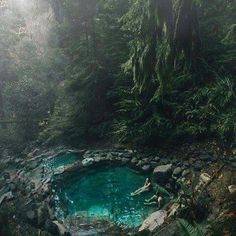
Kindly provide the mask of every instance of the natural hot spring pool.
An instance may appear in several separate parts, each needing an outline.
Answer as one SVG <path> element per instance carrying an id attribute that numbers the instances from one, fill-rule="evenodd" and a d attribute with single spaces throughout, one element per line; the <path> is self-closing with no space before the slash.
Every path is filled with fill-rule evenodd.
<path id="1" fill-rule="evenodd" d="M 152 196 L 153 192 L 145 193 L 139 196 L 131 197 L 130 193 L 142 186 L 145 181 L 146 176 L 141 175 L 136 173 L 130 169 L 125 167 L 112 167 L 104 169 L 97 169 L 93 171 L 89 171 L 88 173 L 78 174 L 68 177 L 57 183 L 56 190 L 57 196 L 55 197 L 58 211 L 56 212 L 62 217 L 60 209 L 66 209 L 69 215 L 78 215 L 86 217 L 94 217 L 100 219 L 108 219 L 119 225 L 125 225 L 128 227 L 135 227 L 141 224 L 144 219 L 152 212 L 156 210 L 155 208 L 143 204 L 145 199 Z"/>

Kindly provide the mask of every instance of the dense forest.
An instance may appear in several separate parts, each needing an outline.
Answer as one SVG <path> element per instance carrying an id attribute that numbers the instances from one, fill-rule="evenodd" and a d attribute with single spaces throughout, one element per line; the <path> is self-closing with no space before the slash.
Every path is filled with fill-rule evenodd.
<path id="1" fill-rule="evenodd" d="M 108 179 L 109 185 L 104 185 L 104 204 L 114 198 L 112 213 L 117 213 L 114 225 L 103 234 L 70 234 L 75 235 L 137 235 L 137 227 L 141 225 L 140 219 L 130 220 L 132 232 L 120 228 L 123 218 L 122 206 L 127 205 L 132 211 L 136 207 L 137 212 L 129 215 L 147 216 L 148 199 L 135 198 L 136 191 L 132 191 L 145 181 L 143 188 L 150 194 L 149 187 L 155 183 L 158 190 L 153 193 L 159 208 L 156 218 L 164 220 L 157 228 L 165 222 L 174 233 L 170 234 L 152 232 L 144 235 L 173 236 L 186 235 L 235 236 L 236 212 L 235 200 L 236 186 L 236 137 L 236 0 L 230 0 L 0 0 L 0 236 L 68 235 L 61 224 L 61 215 L 76 210 L 83 212 L 79 207 L 91 200 L 96 206 L 93 210 L 98 214 L 97 202 L 101 200 L 100 188 L 96 184 Z M 83 192 L 78 186 L 82 178 L 77 176 L 80 171 L 86 175 Z M 57 205 L 61 198 L 65 202 L 70 198 L 70 206 L 65 210 Z M 76 228 L 65 216 L 62 221 L 69 231 Z M 110 224 L 94 221 L 91 225 L 105 229 Z M 86 192 L 91 186 L 98 194 L 95 200 L 89 199 L 95 192 Z M 172 222 L 182 228 L 182 234 L 177 234 L 173 227 Z M 118 182 L 122 183 L 131 182 L 120 192 Z M 76 191 L 83 193 L 84 202 L 80 202 L 81 196 L 73 195 Z M 76 223 L 85 227 L 87 231 L 87 221 Z M 87 168 L 96 169 L 91 176 Z M 110 211 L 99 208 L 103 215 Z M 102 165 L 109 168 L 98 171 Z M 66 197 L 60 197 L 65 192 Z M 128 198 L 122 198 L 126 193 Z"/>
<path id="2" fill-rule="evenodd" d="M 235 1 L 200 1 L 181 0 L 171 1 L 112 0 L 48 1 L 20 1 L 1 1 L 1 32 L 1 62 L 0 95 L 1 145 L 11 143 L 18 145 L 36 140 L 50 144 L 61 142 L 77 145 L 100 142 L 108 142 L 154 146 L 161 143 L 212 138 L 232 141 L 235 133 L 235 80 L 236 50 Z"/>

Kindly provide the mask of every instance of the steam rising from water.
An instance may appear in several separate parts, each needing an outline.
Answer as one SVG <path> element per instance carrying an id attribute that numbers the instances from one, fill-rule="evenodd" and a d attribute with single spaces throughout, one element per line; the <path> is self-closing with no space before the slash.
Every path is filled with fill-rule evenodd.
<path id="1" fill-rule="evenodd" d="M 46 51 L 49 45 L 48 44 L 50 33 L 54 20 L 53 10 L 50 6 L 49 1 L 43 0 L 0 0 L 0 18 L 5 17 L 8 21 L 7 25 L 9 31 L 16 34 L 14 35 L 18 37 L 18 45 L 15 45 L 15 50 L 17 47 L 21 48 L 22 43 L 31 42 L 34 46 L 38 55 L 39 56 L 43 55 Z"/>

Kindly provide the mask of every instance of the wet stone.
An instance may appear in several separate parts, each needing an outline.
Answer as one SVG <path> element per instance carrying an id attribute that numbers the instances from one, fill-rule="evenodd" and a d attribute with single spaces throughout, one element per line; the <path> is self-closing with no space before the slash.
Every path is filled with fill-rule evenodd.
<path id="1" fill-rule="evenodd" d="M 138 163 L 138 159 L 136 158 L 132 158 L 131 163 L 134 164 Z"/>
<path id="2" fill-rule="evenodd" d="M 144 165 L 142 168 L 143 171 L 149 171 L 150 169 L 150 165 Z"/>
<path id="3" fill-rule="evenodd" d="M 182 172 L 182 168 L 180 167 L 178 167 L 174 169 L 173 174 L 174 177 L 180 177 Z"/>

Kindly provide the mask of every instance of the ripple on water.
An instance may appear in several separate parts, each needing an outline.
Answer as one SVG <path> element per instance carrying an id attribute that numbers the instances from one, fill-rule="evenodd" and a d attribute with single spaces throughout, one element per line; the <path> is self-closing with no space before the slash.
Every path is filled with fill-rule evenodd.
<path id="1" fill-rule="evenodd" d="M 61 209 L 65 208 L 70 216 L 77 215 L 88 217 L 93 217 L 103 219 L 108 219 L 119 225 L 125 225 L 129 227 L 135 227 L 141 224 L 144 219 L 152 212 L 156 209 L 153 207 L 144 205 L 144 199 L 151 197 L 153 193 L 153 191 L 137 196 L 131 197 L 130 193 L 136 190 L 144 184 L 146 176 L 140 175 L 125 167 L 112 167 L 110 168 L 94 171 L 90 173 L 82 175 L 76 174 L 65 179 L 57 185 L 56 190 L 58 198 L 57 204 L 58 214 L 62 218 Z"/>

